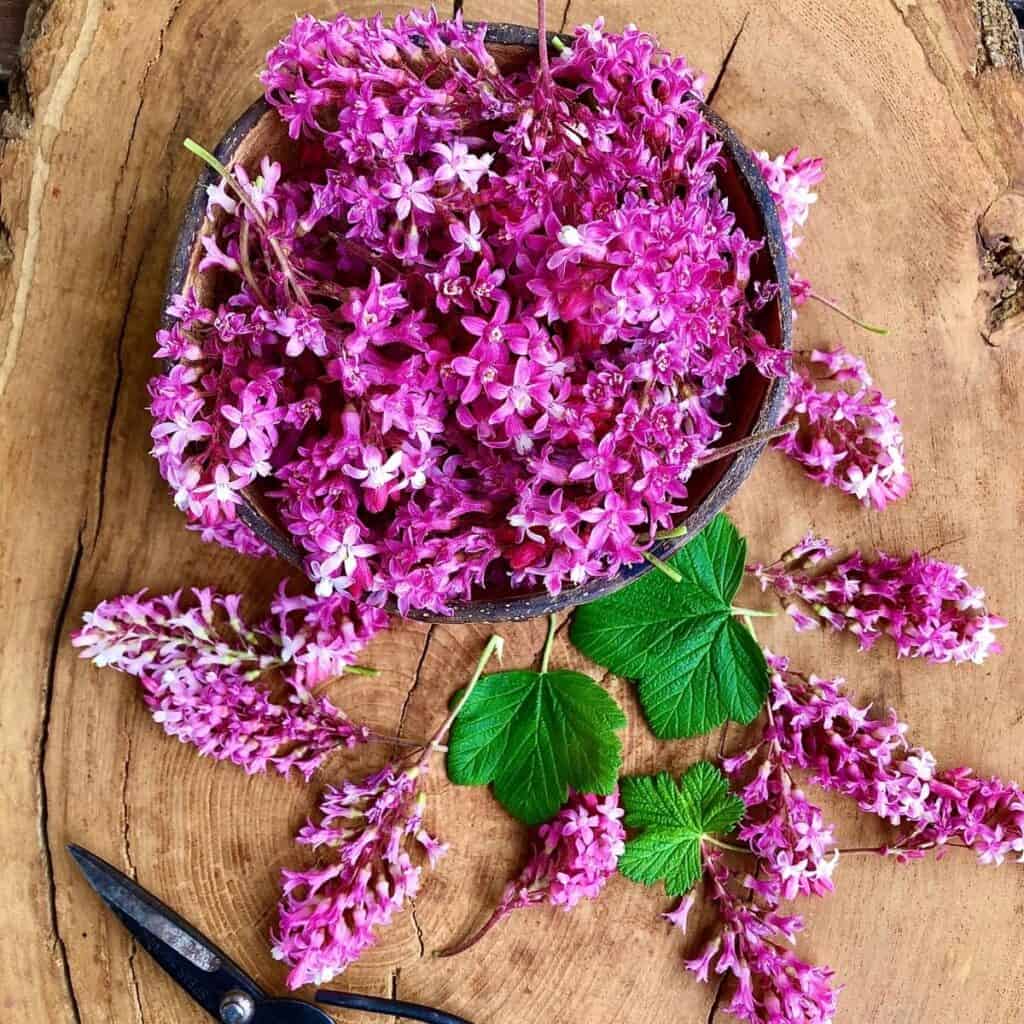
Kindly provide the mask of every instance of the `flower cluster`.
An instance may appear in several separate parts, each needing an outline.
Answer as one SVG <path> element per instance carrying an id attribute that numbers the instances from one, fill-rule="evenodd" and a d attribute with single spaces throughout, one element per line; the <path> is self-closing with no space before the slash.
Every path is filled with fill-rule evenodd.
<path id="1" fill-rule="evenodd" d="M 705 849 L 703 853 L 705 883 L 709 898 L 721 920 L 721 931 L 710 940 L 699 954 L 684 963 L 700 981 L 707 982 L 712 969 L 719 975 L 729 974 L 735 980 L 735 991 L 727 1008 L 729 1013 L 750 1024 L 830 1024 L 836 1011 L 838 991 L 832 984 L 833 972 L 827 968 L 814 966 L 800 959 L 789 947 L 803 923 L 799 917 L 783 914 L 770 902 L 764 906 L 747 898 L 717 849 Z M 673 917 L 678 927 L 685 929 L 687 911 L 692 904 L 685 900 Z"/>
<path id="2" fill-rule="evenodd" d="M 911 746 L 906 739 L 907 727 L 891 709 L 883 719 L 869 717 L 869 708 L 856 706 L 842 694 L 842 680 L 802 675 L 791 670 L 787 659 L 770 655 L 772 715 L 761 743 L 776 752 L 785 768 L 807 770 L 817 785 L 855 800 L 859 808 L 902 828 L 900 839 L 879 850 L 905 859 L 920 856 L 927 850 L 957 842 L 974 850 L 982 863 L 999 863 L 1011 856 L 1024 861 L 1024 794 L 1017 785 L 994 778 L 979 778 L 969 769 L 937 770 L 934 756 L 923 748 Z"/>
<path id="3" fill-rule="evenodd" d="M 321 800 L 319 824 L 310 822 L 300 830 L 297 841 L 317 849 L 328 848 L 333 855 L 330 863 L 301 871 L 283 870 L 278 929 L 273 937 L 273 956 L 291 966 L 287 984 L 293 989 L 309 983 L 322 984 L 334 978 L 378 940 L 374 929 L 389 924 L 392 918 L 418 892 L 422 867 L 413 862 L 409 849 L 416 843 L 425 851 L 432 867 L 447 849 L 426 831 L 422 820 L 426 799 L 419 786 L 427 762 L 407 769 L 390 764 L 358 783 L 344 781 L 339 788 L 329 786 Z"/>
<path id="4" fill-rule="evenodd" d="M 775 591 L 799 630 L 815 628 L 823 623 L 837 630 L 846 630 L 857 636 L 861 649 L 866 651 L 885 633 L 895 641 L 899 657 L 922 657 L 932 662 L 980 662 L 1001 650 L 994 633 L 1007 622 L 986 610 L 984 591 L 969 584 L 964 567 L 915 553 L 904 559 L 877 551 L 869 560 L 858 552 L 839 562 L 831 544 L 810 534 L 771 565 L 755 564 L 747 567 L 764 589 Z"/>
<path id="5" fill-rule="evenodd" d="M 266 622 L 250 627 L 240 615 L 241 595 L 222 595 L 210 589 L 193 589 L 194 603 L 184 601 L 181 592 L 150 598 L 143 592 L 106 601 L 84 616 L 84 626 L 72 635 L 72 644 L 99 667 L 110 666 L 139 678 L 145 702 L 167 733 L 197 747 L 201 754 L 240 765 L 250 774 L 272 768 L 285 775 L 294 766 L 308 779 L 330 751 L 368 741 L 369 730 L 352 722 L 326 698 L 314 694 L 313 687 L 342 673 L 387 618 L 374 609 L 363 617 L 342 594 L 325 600 L 289 596 L 283 583 Z M 275 670 L 287 680 L 287 698 L 280 702 L 260 678 Z"/>
<path id="6" fill-rule="evenodd" d="M 528 861 L 518 875 L 507 884 L 500 903 L 486 923 L 475 935 L 446 951 L 444 955 L 454 955 L 471 947 L 495 925 L 507 917 L 515 910 L 545 904 L 570 910 L 583 899 L 595 899 L 615 872 L 625 844 L 626 833 L 621 821 L 623 814 L 617 789 L 608 797 L 570 792 L 569 800 L 555 817 L 535 830 Z"/>
<path id="7" fill-rule="evenodd" d="M 479 588 L 545 587 L 552 593 L 636 561 L 687 506 L 687 481 L 718 440 L 730 416 L 730 383 L 750 363 L 770 376 L 789 372 L 785 354 L 771 349 L 753 324 L 762 296 L 751 281 L 750 261 L 761 246 L 740 231 L 717 181 L 722 145 L 701 109 L 696 73 L 633 27 L 614 35 L 598 24 L 577 29 L 572 46 L 545 65 L 502 71 L 484 45 L 484 29 L 415 12 L 394 21 L 302 18 L 269 56 L 263 78 L 267 96 L 302 153 L 298 171 L 265 159 L 257 174 L 237 165 L 210 191 L 201 280 L 174 302 L 157 351 L 172 367 L 151 382 L 154 453 L 180 507 L 207 536 L 253 554 L 264 546 L 237 517 L 241 493 L 256 487 L 303 551 L 320 592 L 443 612 Z M 784 201 L 792 226 L 803 222 L 798 191 L 790 184 Z M 813 171 L 787 157 L 785 171 L 810 184 Z"/>
<path id="8" fill-rule="evenodd" d="M 448 849 L 425 829 L 423 820 L 426 798 L 420 787 L 431 760 L 478 683 L 492 654 L 502 655 L 503 640 L 493 635 L 482 650 L 475 672 L 452 711 L 410 768 L 391 763 L 359 782 L 344 781 L 339 787 L 329 787 L 321 800 L 319 825 L 309 821 L 296 838 L 299 843 L 333 852 L 331 863 L 299 871 L 283 870 L 278 929 L 272 937 L 272 954 L 292 967 L 287 983 L 294 989 L 308 983 L 325 983 L 343 971 L 377 941 L 376 929 L 390 924 L 394 913 L 417 895 L 423 867 L 414 863 L 410 852 L 420 847 L 433 867 Z"/>
<path id="9" fill-rule="evenodd" d="M 782 900 L 792 900 L 801 895 L 823 896 L 833 891 L 832 876 L 838 862 L 839 853 L 835 845 L 832 826 L 826 823 L 819 808 L 809 802 L 804 794 L 795 784 L 783 760 L 777 740 L 769 736 L 758 746 L 736 757 L 725 759 L 721 765 L 727 775 L 738 782 L 742 771 L 756 755 L 762 755 L 762 759 L 752 779 L 739 791 L 746 808 L 743 821 L 737 835 L 758 858 L 758 873 L 745 878 L 746 887 L 767 901 L 777 904 Z"/>
<path id="10" fill-rule="evenodd" d="M 803 466 L 809 477 L 823 485 L 834 487 L 857 498 L 863 505 L 880 509 L 908 494 L 912 482 L 904 463 L 904 441 L 901 422 L 894 409 L 894 402 L 877 390 L 863 360 L 839 346 L 832 350 L 814 350 L 794 362 L 786 397 L 785 418 L 796 422 L 799 428 L 773 442 L 774 446 Z"/>
<path id="11" fill-rule="evenodd" d="M 815 188 L 824 177 L 824 162 L 819 158 L 800 158 L 798 149 L 793 149 L 772 159 L 767 152 L 756 152 L 752 154 L 775 201 L 787 253 L 792 261 L 802 241 L 802 231 L 807 221 L 811 207 L 817 200 Z M 805 302 L 810 293 L 810 283 L 805 279 L 791 273 L 790 282 L 794 304 Z"/>

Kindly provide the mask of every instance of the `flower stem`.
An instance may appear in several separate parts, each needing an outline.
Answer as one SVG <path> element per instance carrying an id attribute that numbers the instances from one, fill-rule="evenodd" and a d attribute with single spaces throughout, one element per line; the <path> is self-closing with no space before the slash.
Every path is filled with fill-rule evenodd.
<path id="1" fill-rule="evenodd" d="M 437 958 L 445 958 L 457 955 L 469 949 L 482 939 L 495 925 L 509 915 L 510 911 L 503 906 L 498 906 L 484 924 L 467 938 L 434 954 Z"/>
<path id="2" fill-rule="evenodd" d="M 703 835 L 702 841 L 726 851 L 742 854 L 753 855 L 753 851 L 746 847 L 742 847 L 722 841 L 708 835 Z"/>
<path id="3" fill-rule="evenodd" d="M 538 0 L 537 4 L 538 18 L 538 44 L 541 81 L 546 89 L 551 89 L 551 76 L 548 49 L 546 18 L 546 0 Z"/>
<path id="4" fill-rule="evenodd" d="M 665 540 L 676 539 L 685 536 L 688 532 L 688 527 L 684 524 L 671 529 L 661 531 L 655 534 L 655 540 Z"/>
<path id="5" fill-rule="evenodd" d="M 202 160 L 224 178 L 230 178 L 229 171 L 215 156 L 194 140 L 187 136 L 183 141 L 184 148 Z"/>
<path id="6" fill-rule="evenodd" d="M 266 220 L 251 200 L 250 196 L 241 186 L 226 166 L 221 163 L 217 158 L 193 139 L 186 137 L 183 144 L 187 150 L 197 156 L 217 172 L 234 190 L 243 206 L 249 210 L 263 233 L 264 238 L 275 257 L 286 280 L 292 289 L 296 299 L 304 305 L 309 306 L 309 300 L 302 286 L 297 279 L 288 259 L 278 240 L 270 235 L 269 226 Z"/>
<path id="7" fill-rule="evenodd" d="M 388 743 L 409 748 L 422 749 L 425 745 L 423 741 L 409 739 L 397 736 L 386 735 L 372 731 L 368 734 L 371 741 Z"/>
<path id="8" fill-rule="evenodd" d="M 556 627 L 556 616 L 552 614 L 548 616 L 548 622 L 547 633 L 544 647 L 542 651 L 540 669 L 541 674 L 547 673 Z"/>
<path id="9" fill-rule="evenodd" d="M 682 577 L 673 567 L 656 556 L 649 552 L 644 552 L 643 556 L 646 561 L 663 573 L 670 579 L 677 584 L 682 582 Z"/>
<path id="10" fill-rule="evenodd" d="M 736 606 L 732 606 L 730 610 L 733 615 L 741 616 L 745 618 L 750 617 L 762 617 L 764 618 L 777 617 L 778 612 L 755 610 Z"/>
<path id="11" fill-rule="evenodd" d="M 349 674 L 370 677 L 374 677 L 380 675 L 380 670 L 369 666 L 349 665 L 344 670 L 344 674 Z"/>
<path id="12" fill-rule="evenodd" d="M 500 635 L 491 635 L 480 656 L 474 674 L 465 689 L 458 703 L 451 713 L 429 742 L 424 753 L 424 761 L 435 751 L 441 749 L 440 744 L 463 708 L 483 674 L 485 668 L 492 655 L 496 653 L 500 661 L 502 656 L 504 640 Z"/>
<path id="13" fill-rule="evenodd" d="M 706 453 L 697 462 L 696 466 L 702 466 L 729 456 L 747 448 L 793 433 L 798 427 L 798 423 L 794 420 L 771 429 L 752 434 L 738 441 L 723 446 Z"/>
<path id="14" fill-rule="evenodd" d="M 878 335 L 888 335 L 889 331 L 888 328 L 872 325 L 857 318 L 843 309 L 833 302 L 812 291 L 809 294 L 811 298 L 817 301 L 855 325 L 865 330 Z"/>

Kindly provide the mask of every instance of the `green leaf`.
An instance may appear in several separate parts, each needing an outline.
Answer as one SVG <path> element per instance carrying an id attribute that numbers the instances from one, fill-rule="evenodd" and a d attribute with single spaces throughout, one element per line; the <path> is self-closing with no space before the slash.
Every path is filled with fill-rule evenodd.
<path id="1" fill-rule="evenodd" d="M 668 896 L 684 895 L 702 874 L 701 845 L 707 836 L 727 834 L 735 828 L 744 813 L 743 800 L 730 792 L 727 782 L 719 770 L 707 762 L 700 762 L 689 769 L 677 785 L 669 773 L 663 772 L 657 775 L 628 777 L 621 781 L 622 801 L 626 812 L 624 822 L 627 828 L 641 832 L 629 840 L 619 863 L 619 869 L 628 879 L 650 886 L 663 879 Z"/>
<path id="2" fill-rule="evenodd" d="M 768 692 L 768 672 L 763 653 L 750 633 L 732 611 L 732 600 L 742 579 L 747 545 L 724 514 L 718 516 L 668 562 L 683 577 L 678 584 L 654 570 L 620 591 L 578 609 L 571 630 L 571 640 L 586 655 L 620 675 L 637 679 L 642 706 L 651 728 L 659 738 L 689 737 L 707 732 L 730 719 L 746 724 L 756 717 Z"/>
<path id="3" fill-rule="evenodd" d="M 615 732 L 626 725 L 625 716 L 612 697 L 590 677 L 574 671 L 558 670 L 541 673 L 523 670 L 498 673 L 482 677 L 454 723 L 449 744 L 448 770 L 451 780 L 460 785 L 482 785 L 494 782 L 494 795 L 512 815 L 531 826 L 551 819 L 566 801 L 570 786 L 579 791 L 607 794 L 614 789 L 621 764 L 621 743 Z"/>

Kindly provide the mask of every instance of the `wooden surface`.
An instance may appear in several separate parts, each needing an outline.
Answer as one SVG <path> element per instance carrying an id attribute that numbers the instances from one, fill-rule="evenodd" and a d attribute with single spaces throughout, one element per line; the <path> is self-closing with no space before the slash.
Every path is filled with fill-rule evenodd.
<path id="1" fill-rule="evenodd" d="M 197 165 L 180 147 L 185 133 L 212 143 L 256 93 L 260 59 L 302 5 L 293 0 L 53 0 L 40 19 L 0 142 L 0 530 L 0 680 L 2 875 L 0 1021 L 185 1023 L 205 1019 L 133 944 L 77 876 L 62 847 L 72 839 L 110 859 L 192 917 L 272 990 L 283 984 L 266 946 L 279 866 L 295 859 L 291 836 L 310 808 L 316 788 L 243 776 L 235 767 L 204 762 L 153 725 L 127 679 L 77 661 L 66 637 L 87 607 L 127 589 L 211 582 L 265 596 L 278 571 L 206 546 L 185 532 L 149 457 L 144 391 L 171 237 Z M 811 524 L 834 540 L 904 550 L 942 545 L 943 556 L 964 562 L 1010 622 L 1005 655 L 978 669 L 898 664 L 884 645 L 868 656 L 831 637 L 794 637 L 780 621 L 764 626 L 763 637 L 809 670 L 844 671 L 858 697 L 896 705 L 942 762 L 1024 777 L 1024 693 L 1020 680 L 1022 476 L 1022 345 L 1015 315 L 993 330 L 990 306 L 1022 283 L 1011 260 L 995 285 L 982 274 L 978 238 L 1005 232 L 1023 239 L 1021 86 L 988 0 L 779 0 L 684 0 L 639 6 L 619 0 L 569 0 L 568 25 L 604 14 L 612 28 L 633 17 L 719 80 L 714 104 L 752 145 L 778 150 L 797 144 L 828 157 L 830 171 L 803 253 L 817 288 L 893 329 L 885 339 L 862 334 L 813 308 L 800 312 L 798 342 L 844 342 L 869 356 L 879 382 L 900 402 L 916 486 L 909 500 L 880 516 L 812 486 L 774 455 L 765 458 L 731 510 L 760 557 L 778 553 Z M 349 987 L 441 1004 L 482 1024 L 631 1024 L 724 1021 L 713 987 L 698 986 L 679 964 L 686 945 L 656 919 L 664 898 L 615 879 L 603 900 L 567 915 L 540 911 L 518 914 L 469 956 L 441 962 L 429 956 L 478 921 L 520 856 L 524 837 L 483 790 L 454 790 L 439 772 L 429 780 L 431 822 L 454 850 L 375 951 L 344 979 Z M 942 862 L 903 867 L 851 855 L 839 868 L 835 896 L 809 907 L 804 953 L 834 966 L 845 986 L 839 1020 L 851 1024 L 1008 1024 L 1021 1019 L 1023 867 L 983 868 L 955 852 Z M 347 682 L 338 702 L 379 729 L 422 737 L 472 665 L 486 628 L 399 625 L 375 643 L 367 659 L 385 670 L 379 680 Z M 630 713 L 628 769 L 681 768 L 720 741 L 654 744 L 624 683 L 607 681 Z M 543 622 L 503 627 L 512 664 L 527 664 L 541 647 Z M 533 23 L 531 4 L 467 2 L 469 16 Z M 873 827 L 828 802 L 846 847 L 868 841 Z M 340 755 L 323 776 L 363 770 L 377 754 Z M 580 662 L 562 643 L 554 663 Z M 986 15 L 983 46 L 975 10 Z"/>

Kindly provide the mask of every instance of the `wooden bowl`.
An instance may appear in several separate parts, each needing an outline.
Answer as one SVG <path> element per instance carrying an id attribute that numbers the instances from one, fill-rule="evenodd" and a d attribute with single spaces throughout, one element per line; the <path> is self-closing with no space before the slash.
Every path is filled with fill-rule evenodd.
<path id="1" fill-rule="evenodd" d="M 723 142 L 727 161 L 718 178 L 740 227 L 749 237 L 766 243 L 752 263 L 752 279 L 778 284 L 778 296 L 755 316 L 755 324 L 772 347 L 789 350 L 792 343 L 792 308 L 784 240 L 773 199 L 754 160 L 732 130 L 708 107 L 704 112 Z M 522 620 L 558 611 L 605 596 L 653 569 L 646 561 L 624 567 L 616 576 L 562 589 L 557 597 L 540 590 L 481 596 L 454 605 L 452 616 L 412 611 L 408 617 L 424 621 L 451 622 L 484 622 Z M 699 533 L 730 501 L 751 472 L 766 445 L 763 441 L 695 471 L 688 484 L 690 510 L 680 525 L 687 526 L 684 537 L 659 542 L 651 553 L 665 560 Z M 287 167 L 295 162 L 295 148 L 276 112 L 261 98 L 251 105 L 221 139 L 215 154 L 224 165 L 241 164 L 252 171 L 266 153 Z M 724 445 L 775 427 L 779 423 L 786 386 L 783 379 L 768 381 L 749 365 L 728 386 L 727 426 L 720 441 Z M 216 182 L 216 173 L 207 168 L 203 171 L 190 198 L 173 253 L 165 304 L 186 286 L 194 286 L 200 297 L 211 298 L 212 285 L 197 273 L 202 251 L 199 238 L 205 226 L 206 187 Z M 275 519 L 273 512 L 252 489 L 242 495 L 239 517 L 283 560 L 301 569 L 304 556 Z M 489 25 L 485 41 L 501 67 L 509 69 L 526 65 L 537 56 L 537 30 L 519 25 Z"/>

